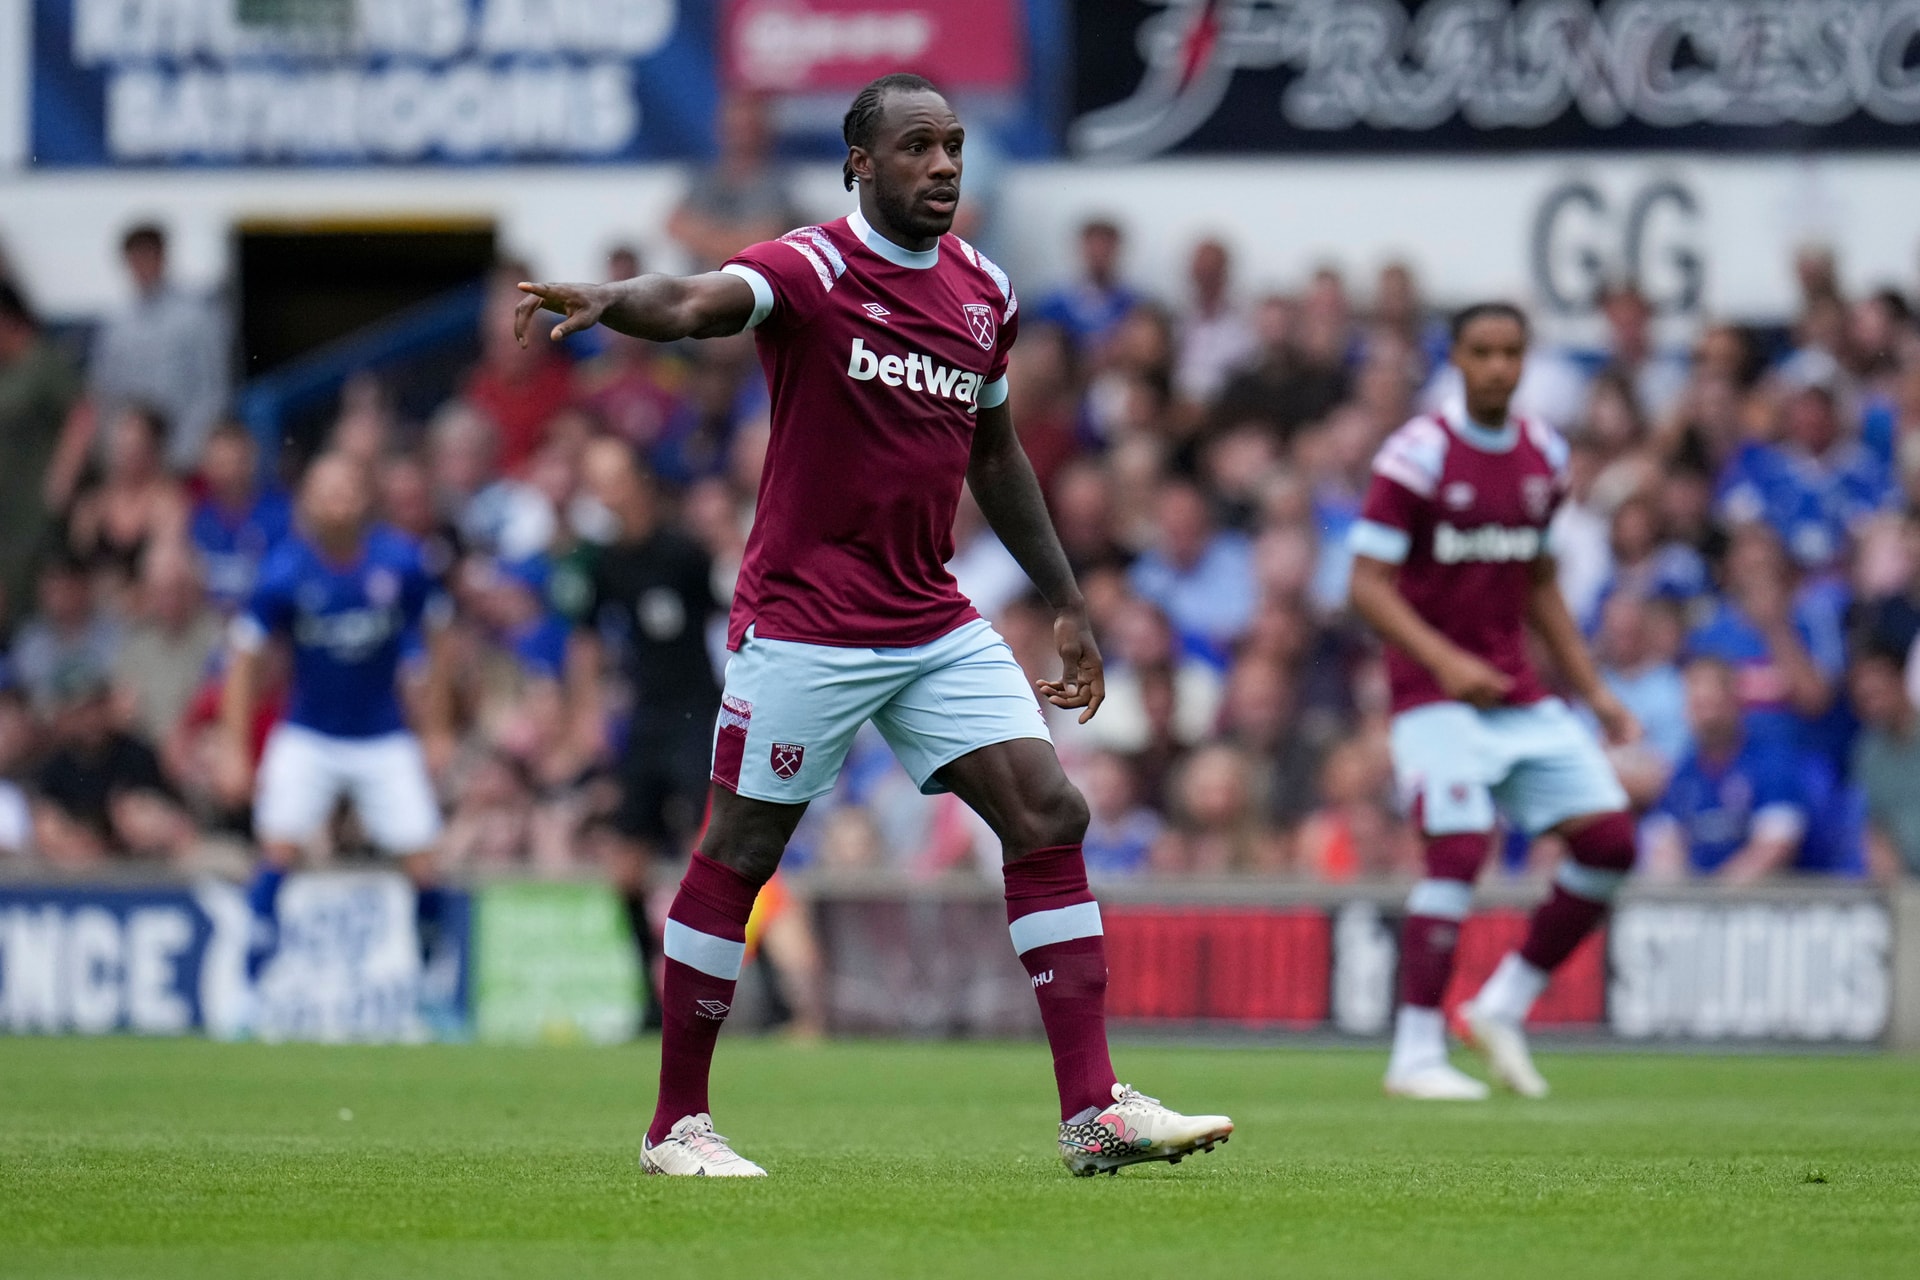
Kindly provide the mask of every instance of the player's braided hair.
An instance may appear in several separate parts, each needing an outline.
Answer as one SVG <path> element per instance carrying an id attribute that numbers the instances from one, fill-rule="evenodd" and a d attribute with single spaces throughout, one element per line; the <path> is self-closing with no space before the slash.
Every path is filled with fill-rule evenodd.
<path id="1" fill-rule="evenodd" d="M 876 79 L 864 87 L 855 97 L 843 120 L 843 138 L 850 151 L 855 147 L 871 149 L 883 112 L 885 96 L 890 92 L 938 92 L 936 86 L 924 77 L 909 73 L 892 73 Z M 843 164 L 843 182 L 846 190 L 853 191 L 856 181 L 850 154 Z"/>
<path id="2" fill-rule="evenodd" d="M 1452 316 L 1449 328 L 1451 340 L 1457 343 L 1468 327 L 1477 320 L 1490 315 L 1510 319 L 1519 325 L 1524 338 L 1530 334 L 1530 325 L 1526 315 L 1516 304 L 1502 300 L 1477 302 L 1462 308 Z"/>

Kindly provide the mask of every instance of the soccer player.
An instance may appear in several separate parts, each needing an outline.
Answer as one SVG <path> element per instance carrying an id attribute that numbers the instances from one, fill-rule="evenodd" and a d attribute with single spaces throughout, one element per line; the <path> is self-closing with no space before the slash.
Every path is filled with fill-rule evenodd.
<path id="1" fill-rule="evenodd" d="M 1389 437 L 1374 461 L 1372 482 L 1353 535 L 1352 605 L 1385 639 L 1393 709 L 1391 744 L 1397 778 L 1424 838 L 1427 875 L 1412 891 L 1402 934 L 1400 1000 L 1386 1090 L 1409 1098 L 1471 1100 L 1487 1097 L 1487 1086 L 1449 1065 L 1441 1005 L 1476 878 L 1492 844 L 1497 812 L 1529 834 L 1555 831 L 1569 847 L 1548 900 L 1535 912 L 1526 939 L 1463 1009 L 1463 1024 L 1497 1080 L 1525 1097 L 1544 1097 L 1548 1087 L 1534 1066 L 1521 1026 L 1552 972 L 1599 922 L 1634 860 L 1634 827 L 1625 793 L 1598 744 L 1563 702 L 1549 694 L 1527 658 L 1525 631 L 1530 629 L 1615 744 L 1631 742 L 1640 732 L 1632 716 L 1601 681 L 1556 583 L 1545 528 L 1566 490 L 1567 445 L 1549 426 L 1509 412 L 1529 340 L 1526 318 L 1515 306 L 1496 302 L 1467 307 L 1452 323 L 1451 360 L 1463 376 L 1464 402 L 1413 420 Z"/>
<path id="2" fill-rule="evenodd" d="M 690 843 L 705 809 L 713 727 L 721 696 L 707 647 L 707 624 L 717 613 L 710 559 L 701 546 L 666 522 L 654 484 L 623 441 L 606 437 L 589 444 L 582 463 L 586 490 L 612 514 L 618 526 L 616 541 L 587 548 L 560 568 L 554 594 L 577 625 L 569 641 L 567 671 L 574 718 L 598 748 L 605 721 L 599 694 L 607 640 L 616 644 L 633 697 L 634 711 L 619 772 L 620 800 L 612 822 L 618 840 L 613 877 L 624 898 L 647 984 L 649 1020 L 658 1026 L 659 1005 L 651 974 L 654 946 L 644 895 L 654 866 L 662 859 L 679 857 Z"/>
<path id="3" fill-rule="evenodd" d="M 772 432 L 756 513 L 729 620 L 730 663 L 712 753 L 711 819 L 668 915 L 660 1096 L 640 1157 L 647 1171 L 674 1175 L 763 1176 L 714 1132 L 707 1099 L 710 1056 L 734 995 L 749 912 L 809 801 L 830 791 L 858 727 L 871 719 L 924 792 L 952 791 L 984 817 L 1003 843 L 1010 934 L 1032 982 L 1052 1051 L 1061 1106 L 1059 1150 L 1070 1169 L 1088 1175 L 1145 1160 L 1175 1160 L 1224 1140 L 1233 1128 L 1226 1116 L 1183 1116 L 1115 1080 L 1104 1032 L 1106 965 L 1099 909 L 1089 891 L 1081 848 L 1089 810 L 1058 764 L 1041 710 L 1006 644 L 961 594 L 945 567 L 961 484 L 969 482 L 983 513 L 1051 606 L 1063 677 L 1037 686 L 1051 704 L 1093 716 L 1102 698 L 1102 670 L 1088 615 L 1008 413 L 1006 372 L 1019 304 L 1003 271 L 949 231 L 960 194 L 964 129 L 945 99 L 919 76 L 886 75 L 860 91 L 844 120 L 846 186 L 860 192 L 854 214 L 748 248 L 716 272 L 683 279 L 653 275 L 611 285 L 522 284 L 521 330 L 541 306 L 563 314 L 554 339 L 596 324 L 662 342 L 754 330 L 772 395 Z"/>
<path id="4" fill-rule="evenodd" d="M 421 739 L 409 731 L 396 684 L 405 639 L 428 627 L 428 671 L 422 708 L 430 742 L 445 742 L 450 692 L 449 667 L 440 633 L 449 609 L 409 538 L 370 522 L 371 479 L 357 461 L 331 453 L 312 463 L 301 486 L 297 529 L 265 559 L 249 604 L 234 620 L 222 706 L 228 790 L 241 794 L 252 788 L 251 737 L 262 648 L 274 636 L 290 641 L 293 661 L 290 701 L 285 719 L 270 733 L 258 771 L 253 825 L 263 856 L 247 897 L 260 928 L 248 965 L 255 978 L 276 945 L 276 901 L 285 874 L 297 864 L 302 847 L 327 823 L 341 794 L 348 796 L 372 841 L 397 858 L 414 883 L 423 948 L 430 948 L 440 920 L 442 896 L 435 884 L 433 850 L 442 826 Z"/>

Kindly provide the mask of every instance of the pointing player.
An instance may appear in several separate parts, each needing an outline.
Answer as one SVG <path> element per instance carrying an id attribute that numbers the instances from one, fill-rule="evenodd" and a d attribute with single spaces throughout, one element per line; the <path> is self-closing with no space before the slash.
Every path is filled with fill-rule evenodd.
<path id="1" fill-rule="evenodd" d="M 729 625 L 730 662 L 714 744 L 711 821 L 668 915 L 660 1098 L 641 1156 L 649 1173 L 761 1177 L 712 1130 L 707 1081 L 717 1035 L 734 997 L 748 915 L 809 801 L 831 790 L 857 729 L 871 719 L 924 792 L 952 791 L 983 816 L 1002 841 L 1010 935 L 1032 980 L 1052 1050 L 1061 1105 L 1060 1154 L 1077 1174 L 1207 1150 L 1233 1130 L 1225 1116 L 1185 1117 L 1115 1080 L 1104 1032 L 1106 965 L 1099 909 L 1090 894 L 1080 847 L 1089 811 L 1057 762 L 1040 709 L 1008 647 L 961 594 L 945 567 L 961 484 L 969 482 L 987 519 L 1051 605 L 1064 676 L 1038 685 L 1051 704 L 1094 715 L 1103 696 L 1102 669 L 1085 608 L 1008 413 L 1006 372 L 1019 304 L 1001 269 L 949 232 L 959 198 L 964 130 L 944 98 L 919 76 L 887 75 L 862 90 L 845 117 L 845 182 L 860 198 L 851 216 L 750 247 L 717 272 L 683 279 L 652 275 L 612 285 L 523 284 L 520 330 L 540 306 L 565 314 L 554 339 L 599 324 L 658 342 L 755 330 L 772 397 L 772 437 Z"/>
<path id="2" fill-rule="evenodd" d="M 1546 525 L 1565 492 L 1566 444 L 1547 425 L 1509 414 L 1529 338 L 1525 316 L 1510 304 L 1485 302 L 1460 312 L 1452 324 L 1452 361 L 1463 375 L 1465 404 L 1414 419 L 1389 438 L 1375 459 L 1371 486 L 1353 536 L 1352 605 L 1385 639 L 1394 713 L 1390 742 L 1397 776 L 1424 836 L 1427 874 L 1410 896 L 1402 938 L 1400 1004 L 1385 1089 L 1393 1095 L 1427 1099 L 1480 1100 L 1488 1088 L 1448 1064 L 1441 1004 L 1476 877 L 1492 843 L 1497 811 L 1531 835 L 1553 830 L 1569 845 L 1549 899 L 1534 913 L 1527 938 L 1463 1009 L 1464 1026 L 1497 1080 L 1527 1097 L 1544 1097 L 1548 1087 L 1533 1065 L 1521 1026 L 1552 971 L 1600 921 L 1634 860 L 1634 827 L 1621 786 L 1600 748 L 1564 703 L 1549 695 L 1527 659 L 1524 631 L 1532 630 L 1615 744 L 1638 736 L 1636 721 L 1601 681 L 1559 591 L 1546 541 Z"/>
<path id="3" fill-rule="evenodd" d="M 291 642 L 293 670 L 288 710 L 267 740 L 257 779 L 254 825 L 263 858 L 247 896 L 261 929 L 249 961 L 254 977 L 275 946 L 276 903 L 281 882 L 344 793 L 375 844 L 398 858 L 415 885 L 422 938 L 427 941 L 438 925 L 442 896 L 435 886 L 432 851 L 440 832 L 440 815 L 420 739 L 408 731 L 396 685 L 404 638 L 424 624 L 432 627 L 424 712 L 438 742 L 448 721 L 448 668 L 438 634 L 447 605 L 422 567 L 414 543 L 394 531 L 370 525 L 370 479 L 357 461 L 331 453 L 311 464 L 301 488 L 297 530 L 267 556 L 248 606 L 235 618 L 222 709 L 230 790 L 244 794 L 250 785 L 247 745 L 253 721 L 261 650 L 271 636 Z"/>

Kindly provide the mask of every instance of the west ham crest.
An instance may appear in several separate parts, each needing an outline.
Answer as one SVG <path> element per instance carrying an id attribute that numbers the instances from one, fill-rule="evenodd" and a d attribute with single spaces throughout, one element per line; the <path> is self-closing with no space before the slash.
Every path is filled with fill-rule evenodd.
<path id="1" fill-rule="evenodd" d="M 996 335 L 996 324 L 993 308 L 985 304 L 975 303 L 963 306 L 971 334 L 983 350 L 992 351 Z"/>
<path id="2" fill-rule="evenodd" d="M 1522 481 L 1522 492 L 1528 515 L 1531 519 L 1540 520 L 1545 518 L 1551 506 L 1553 495 L 1553 483 L 1549 477 L 1538 475 L 1529 475 Z"/>
<path id="3" fill-rule="evenodd" d="M 784 781 L 793 778 L 801 768 L 804 756 L 804 745 L 775 742 L 770 747 L 770 765 L 775 775 Z"/>

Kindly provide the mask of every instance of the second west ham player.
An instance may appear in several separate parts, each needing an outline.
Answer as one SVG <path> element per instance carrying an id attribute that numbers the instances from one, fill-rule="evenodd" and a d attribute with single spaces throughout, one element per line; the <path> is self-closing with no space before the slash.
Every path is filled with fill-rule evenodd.
<path id="1" fill-rule="evenodd" d="M 1209 1149 L 1233 1130 L 1225 1116 L 1183 1116 L 1115 1080 L 1103 1025 L 1107 970 L 1099 909 L 1089 891 L 1081 850 L 1089 810 L 1058 764 L 1037 702 L 1008 646 L 960 593 L 948 570 L 952 523 L 963 483 L 1052 608 L 1064 675 L 1039 687 L 1052 704 L 1094 714 L 1102 697 L 1102 671 L 1085 606 L 1008 413 L 1006 373 L 1019 305 L 1001 269 L 949 232 L 960 194 L 964 129 L 945 99 L 923 78 L 894 74 L 864 88 L 844 119 L 846 185 L 860 194 L 850 216 L 748 248 L 718 272 L 681 279 L 655 275 L 611 285 L 522 284 L 521 329 L 541 305 L 564 314 L 554 338 L 600 323 L 634 336 L 662 341 L 754 331 L 772 395 L 771 441 L 729 624 L 730 661 L 713 749 L 712 818 L 668 915 L 660 1094 L 641 1163 L 654 1174 L 762 1176 L 714 1132 L 708 1105 L 708 1071 L 721 1023 L 733 1002 L 749 913 L 808 803 L 831 790 L 857 729 L 871 719 L 923 791 L 954 791 L 989 823 L 1003 843 L 1010 937 L 1030 976 L 1053 1054 L 1061 1105 L 1060 1154 L 1077 1174 Z M 930 1133 L 950 1123 L 929 1111 Z"/>
<path id="2" fill-rule="evenodd" d="M 1425 842 L 1426 876 L 1410 894 L 1402 937 L 1400 1002 L 1386 1089 L 1413 1098 L 1469 1100 L 1487 1097 L 1486 1085 L 1449 1065 L 1441 1006 L 1474 882 L 1491 847 L 1498 813 L 1528 833 L 1558 832 L 1570 851 L 1523 942 L 1461 1011 L 1470 1038 L 1500 1082 L 1530 1098 L 1548 1092 L 1527 1050 L 1522 1024 L 1552 972 L 1599 923 L 1634 860 L 1634 829 L 1625 794 L 1599 745 L 1564 703 L 1550 695 L 1526 657 L 1525 632 L 1530 628 L 1615 744 L 1638 737 L 1634 718 L 1602 683 L 1561 594 L 1546 539 L 1547 524 L 1565 493 L 1567 446 L 1547 425 L 1510 414 L 1529 338 L 1525 316 L 1510 304 L 1488 303 L 1467 308 L 1454 319 L 1451 359 L 1463 376 L 1464 402 L 1413 420 L 1390 437 L 1377 455 L 1361 519 L 1353 532 L 1352 607 L 1385 638 L 1394 714 L 1390 740 L 1395 770 Z"/>

